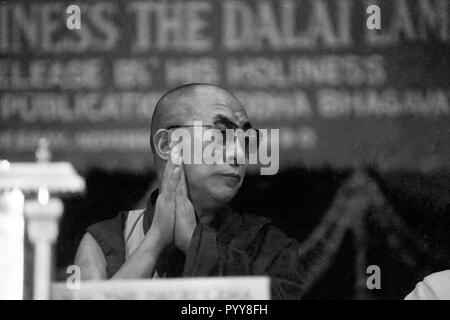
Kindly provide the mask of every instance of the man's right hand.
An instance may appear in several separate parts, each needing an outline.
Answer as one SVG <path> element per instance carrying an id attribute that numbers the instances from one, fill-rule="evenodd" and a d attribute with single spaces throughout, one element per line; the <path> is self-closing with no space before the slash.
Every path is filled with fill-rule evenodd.
<path id="1" fill-rule="evenodd" d="M 159 195 L 156 202 L 152 224 L 143 241 L 125 262 L 112 278 L 144 278 L 153 277 L 158 259 L 160 254 L 164 248 L 173 242 L 174 234 L 174 227 L 176 204 L 175 200 L 177 185 L 180 179 L 181 173 L 180 167 L 173 162 L 171 158 L 169 158 L 166 165 Z M 174 148 L 173 152 L 178 150 Z"/>
<path id="2" fill-rule="evenodd" d="M 171 154 L 168 158 L 165 169 L 161 186 L 160 192 L 156 201 L 154 214 L 152 224 L 150 229 L 148 235 L 154 238 L 158 249 L 161 250 L 173 242 L 174 232 L 175 207 L 177 186 L 180 180 L 181 170 L 180 166 L 176 164 L 172 160 L 172 156 L 175 157 L 179 156 L 179 145 L 177 145 L 172 148 Z"/>

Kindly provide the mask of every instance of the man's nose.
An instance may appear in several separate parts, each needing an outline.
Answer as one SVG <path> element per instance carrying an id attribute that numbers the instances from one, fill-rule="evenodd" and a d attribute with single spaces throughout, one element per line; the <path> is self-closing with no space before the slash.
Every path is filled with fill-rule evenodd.
<path id="1" fill-rule="evenodd" d="M 245 152 L 244 148 L 238 140 L 240 139 L 235 138 L 233 143 L 230 143 L 226 144 L 226 163 L 235 165 L 244 164 L 245 160 Z"/>

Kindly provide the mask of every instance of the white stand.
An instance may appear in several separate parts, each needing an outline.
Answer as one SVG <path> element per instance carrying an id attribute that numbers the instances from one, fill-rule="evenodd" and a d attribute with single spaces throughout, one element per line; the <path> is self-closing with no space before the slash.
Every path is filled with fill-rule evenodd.
<path id="1" fill-rule="evenodd" d="M 24 194 L 38 192 L 38 200 L 25 201 L 25 214 L 29 238 L 35 247 L 34 275 L 34 299 L 49 299 L 52 264 L 52 247 L 58 235 L 58 221 L 63 211 L 63 205 L 59 199 L 49 199 L 49 193 L 57 194 L 82 192 L 85 187 L 84 179 L 78 175 L 72 165 L 67 162 L 49 162 L 51 155 L 49 149 L 49 143 L 44 139 L 39 139 L 39 148 L 36 152 L 37 162 L 25 162 L 11 163 L 6 160 L 0 160 L 0 192 L 11 190 L 15 190 L 12 195 L 0 196 L 0 298 L 23 299 L 23 249 L 24 241 L 23 214 Z"/>
<path id="2" fill-rule="evenodd" d="M 24 219 L 23 215 L 24 197 L 23 193 L 16 189 L 11 191 L 0 191 L 0 300 L 22 300 L 23 298 L 24 253 Z"/>
<path id="3" fill-rule="evenodd" d="M 25 204 L 25 215 L 27 219 L 29 237 L 35 248 L 33 296 L 33 300 L 46 300 L 50 298 L 50 292 L 52 257 L 52 246 L 56 240 L 58 233 L 58 222 L 63 210 L 63 206 L 60 200 L 52 198 L 46 203 L 43 201 L 27 201 Z"/>

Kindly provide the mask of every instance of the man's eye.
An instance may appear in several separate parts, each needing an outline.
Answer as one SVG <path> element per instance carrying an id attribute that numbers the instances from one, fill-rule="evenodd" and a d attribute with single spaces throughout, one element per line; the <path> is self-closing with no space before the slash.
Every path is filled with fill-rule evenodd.
<path id="1" fill-rule="evenodd" d="M 211 129 L 213 130 L 218 134 L 222 136 L 222 141 L 225 141 L 226 137 L 226 129 L 225 129 L 213 128 L 215 129 Z"/>
<path id="2" fill-rule="evenodd" d="M 222 126 L 218 126 L 213 128 L 218 131 L 222 134 L 226 132 L 226 128 Z"/>

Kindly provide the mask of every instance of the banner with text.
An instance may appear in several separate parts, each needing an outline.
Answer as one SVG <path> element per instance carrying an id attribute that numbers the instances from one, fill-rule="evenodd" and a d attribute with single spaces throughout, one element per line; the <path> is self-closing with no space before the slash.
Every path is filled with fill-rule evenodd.
<path id="1" fill-rule="evenodd" d="M 253 124 L 262 128 L 280 128 L 280 165 L 329 166 L 343 167 L 374 164 L 386 169 L 410 169 L 431 170 L 450 166 L 450 0 L 219 0 L 167 1 L 122 0 L 96 1 L 1 1 L 0 8 L 0 157 L 15 161 L 32 160 L 40 137 L 49 140 L 54 160 L 69 160 L 80 170 L 93 166 L 142 170 L 151 166 L 149 142 L 150 118 L 155 104 L 164 91 L 179 85 L 192 82 L 216 83 L 231 90 L 245 105 Z M 80 9 L 80 29 L 68 28 L 77 12 L 68 9 L 72 4 Z M 380 29 L 372 28 L 378 21 Z M 373 10 L 375 4 L 381 11 Z"/>

